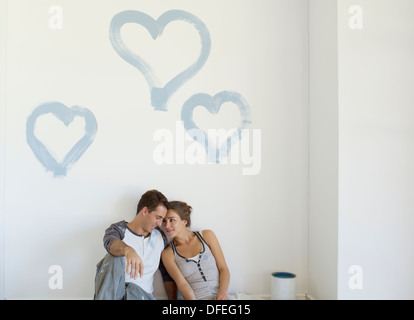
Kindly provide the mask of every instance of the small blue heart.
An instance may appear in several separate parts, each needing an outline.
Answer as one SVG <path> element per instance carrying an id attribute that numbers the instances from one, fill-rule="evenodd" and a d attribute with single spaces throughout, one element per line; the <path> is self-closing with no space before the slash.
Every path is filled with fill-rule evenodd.
<path id="1" fill-rule="evenodd" d="M 247 103 L 238 92 L 224 91 L 217 94 L 213 97 L 207 94 L 201 93 L 194 95 L 185 102 L 182 108 L 181 117 L 184 127 L 191 137 L 205 147 L 206 151 L 208 154 L 208 161 L 211 163 L 220 163 L 224 157 L 227 157 L 233 145 L 242 138 L 242 130 L 246 128 L 251 123 L 250 116 L 250 109 Z M 193 112 L 196 106 L 204 106 L 211 114 L 217 114 L 220 110 L 222 103 L 231 102 L 237 105 L 241 115 L 242 119 L 240 126 L 232 135 L 228 137 L 225 143 L 212 151 L 210 148 L 214 144 L 209 141 L 208 134 L 196 125 L 193 120 Z"/>
<path id="2" fill-rule="evenodd" d="M 26 134 L 27 142 L 31 148 L 35 156 L 46 169 L 48 171 L 53 172 L 54 176 L 65 176 L 69 168 L 79 159 L 92 143 L 95 137 L 97 130 L 97 122 L 92 112 L 87 109 L 76 106 L 69 108 L 58 102 L 52 102 L 43 104 L 36 108 L 28 118 L 26 125 Z M 59 164 L 51 155 L 45 145 L 38 140 L 34 133 L 37 117 L 50 113 L 63 122 L 67 126 L 72 122 L 75 116 L 79 116 L 85 118 L 85 134 L 72 148 Z"/>
<path id="3" fill-rule="evenodd" d="M 206 26 L 200 19 L 188 12 L 179 10 L 174 10 L 168 11 L 161 15 L 157 21 L 143 12 L 128 10 L 119 13 L 114 16 L 110 25 L 110 41 L 113 47 L 120 57 L 140 71 L 144 75 L 151 91 L 151 102 L 153 107 L 157 110 L 167 111 L 167 102 L 172 95 L 186 82 L 192 78 L 204 65 L 208 58 L 211 46 L 211 41 L 209 32 Z M 169 81 L 164 87 L 160 88 L 160 82 L 151 67 L 141 57 L 137 55 L 128 48 L 123 41 L 120 34 L 121 27 L 127 23 L 136 23 L 141 25 L 147 29 L 154 40 L 160 36 L 167 24 L 174 21 L 184 21 L 193 25 L 199 33 L 201 40 L 201 52 L 196 62 Z"/>

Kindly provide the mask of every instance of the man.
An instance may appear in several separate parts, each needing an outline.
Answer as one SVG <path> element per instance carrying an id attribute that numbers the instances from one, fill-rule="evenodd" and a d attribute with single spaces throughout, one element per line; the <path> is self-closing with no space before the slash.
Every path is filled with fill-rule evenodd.
<path id="1" fill-rule="evenodd" d="M 137 299 L 142 300 L 153 299 L 153 281 L 155 272 L 160 269 L 167 295 L 169 299 L 176 299 L 176 289 L 175 284 L 160 261 L 161 253 L 168 244 L 166 236 L 160 227 L 169 207 L 168 199 L 160 192 L 156 190 L 150 190 L 143 194 L 138 204 L 136 217 L 130 222 L 121 221 L 112 225 L 106 229 L 103 240 L 104 246 L 108 253 L 97 265 L 97 272 L 95 280 L 95 292 L 94 299 L 98 300 L 105 299 Z"/>

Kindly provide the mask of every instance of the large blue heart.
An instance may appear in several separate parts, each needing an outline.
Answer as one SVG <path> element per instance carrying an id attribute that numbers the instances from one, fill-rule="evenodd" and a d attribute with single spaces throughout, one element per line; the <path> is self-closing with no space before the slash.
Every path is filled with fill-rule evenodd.
<path id="1" fill-rule="evenodd" d="M 143 12 L 129 10 L 118 13 L 114 16 L 110 25 L 110 40 L 113 47 L 118 54 L 127 62 L 138 69 L 145 77 L 151 91 L 152 106 L 157 110 L 167 111 L 167 102 L 172 95 L 186 82 L 194 76 L 203 66 L 207 60 L 210 52 L 211 42 L 209 31 L 203 22 L 198 18 L 190 13 L 179 10 L 174 10 L 168 11 L 161 15 L 157 21 Z M 130 50 L 123 41 L 120 34 L 121 27 L 127 23 L 136 23 L 145 27 L 149 32 L 154 40 L 161 35 L 166 25 L 173 21 L 181 21 L 191 23 L 197 30 L 201 39 L 201 52 L 196 62 L 170 80 L 162 89 L 160 86 L 160 82 L 151 67 L 141 57 Z"/>
<path id="2" fill-rule="evenodd" d="M 184 127 L 191 137 L 205 147 L 208 157 L 208 161 L 211 163 L 220 163 L 224 158 L 228 156 L 232 146 L 239 140 L 241 140 L 243 131 L 251 122 L 250 117 L 250 109 L 247 103 L 238 92 L 224 91 L 217 94 L 213 97 L 207 94 L 201 93 L 194 95 L 185 102 L 182 109 L 181 116 Z M 220 110 L 222 103 L 231 102 L 237 105 L 242 118 L 240 126 L 234 133 L 227 138 L 226 142 L 220 146 L 215 148 L 215 150 L 211 150 L 211 146 L 216 144 L 210 141 L 207 133 L 199 128 L 193 121 L 193 111 L 198 106 L 204 106 L 211 114 L 217 114 Z"/>
<path id="3" fill-rule="evenodd" d="M 92 112 L 87 109 L 76 106 L 69 108 L 58 102 L 52 102 L 43 104 L 36 108 L 28 118 L 26 126 L 26 134 L 27 142 L 31 148 L 35 156 L 46 169 L 48 171 L 53 172 L 54 176 L 65 176 L 68 170 L 83 154 L 86 151 L 93 141 L 97 131 L 97 122 Z M 49 151 L 42 142 L 37 139 L 34 133 L 37 117 L 50 113 L 60 120 L 67 126 L 72 122 L 75 116 L 83 117 L 85 121 L 85 134 L 72 148 L 59 164 L 51 155 Z"/>

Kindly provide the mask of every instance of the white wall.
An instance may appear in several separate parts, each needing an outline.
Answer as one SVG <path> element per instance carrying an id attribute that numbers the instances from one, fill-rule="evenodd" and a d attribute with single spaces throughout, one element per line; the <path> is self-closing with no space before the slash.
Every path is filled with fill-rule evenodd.
<path id="1" fill-rule="evenodd" d="M 310 92 L 309 109 L 309 283 L 308 292 L 313 298 L 322 299 L 337 299 L 337 266 L 338 244 L 338 79 L 337 68 L 338 64 L 337 39 L 337 6 L 336 1 L 328 0 L 310 0 L 309 5 L 309 49 L 310 79 L 309 88 Z"/>
<path id="2" fill-rule="evenodd" d="M 157 188 L 171 199 L 185 200 L 194 207 L 193 227 L 214 229 L 221 243 L 231 272 L 230 290 L 253 294 L 270 293 L 270 272 L 286 270 L 297 274 L 297 293 L 306 292 L 308 245 L 307 229 L 308 187 L 308 5 L 306 0 L 196 1 L 192 0 L 126 1 L 83 1 L 7 0 L 7 87 L 6 118 L 5 180 L 4 200 L 5 234 L 5 298 L 92 298 L 96 262 L 103 256 L 102 238 L 104 230 L 111 222 L 133 219 L 139 196 L 148 189 Z M 156 19 L 170 9 L 180 9 L 192 13 L 204 22 L 211 36 L 211 50 L 206 63 L 198 74 L 176 91 L 169 101 L 167 112 L 152 109 L 149 87 L 142 73 L 122 59 L 109 42 L 109 26 L 114 15 L 125 10 L 138 10 Z M 204 93 L 214 95 L 223 91 L 232 91 L 241 94 L 250 107 L 249 132 L 252 141 L 253 130 L 260 130 L 261 139 L 251 144 L 258 154 L 255 164 L 260 166 L 255 175 L 243 175 L 243 170 L 253 164 L 179 164 L 175 158 L 172 164 L 156 164 L 153 151 L 161 144 L 153 136 L 160 129 L 171 133 L 175 143 L 182 133 L 175 127 L 183 105 L 193 94 Z M 89 109 L 97 120 L 97 133 L 91 145 L 64 175 L 54 177 L 35 156 L 26 136 L 29 117 L 41 104 L 55 100 L 69 107 L 76 105 Z M 154 43 L 142 27 L 131 25 L 121 33 L 131 50 L 143 56 L 154 68 L 163 84 L 197 58 L 200 47 L 197 33 L 191 25 L 181 21 L 164 30 L 164 36 Z M 82 119 L 65 129 L 53 115 L 37 118 L 35 136 L 61 158 L 84 133 Z M 209 128 L 239 126 L 241 116 L 234 104 L 226 103 L 215 119 L 200 107 L 194 114 L 194 120 L 205 129 Z M 63 272 L 63 289 L 51 289 L 49 267 L 59 265 Z M 63 29 L 53 29 L 56 11 L 48 11 L 55 5 L 62 9 Z M 186 147 L 196 144 L 190 139 L 182 142 Z"/>
<path id="3" fill-rule="evenodd" d="M 414 39 L 414 2 L 409 0 L 388 1 L 384 0 L 368 0 L 358 1 L 363 17 L 362 29 L 349 28 L 349 19 L 355 27 L 354 13 L 348 13 L 355 1 L 340 1 L 338 3 L 339 83 L 339 236 L 338 283 L 338 299 L 414 299 L 413 280 L 414 257 L 414 236 L 412 230 L 414 223 L 414 169 L 414 89 Z M 349 273 L 351 265 L 359 267 Z"/>
<path id="4" fill-rule="evenodd" d="M 4 194 L 4 153 L 5 141 L 4 137 L 5 129 L 5 94 L 6 76 L 5 70 L 6 66 L 5 53 L 6 15 L 6 2 L 2 0 L 0 3 L 0 130 L 1 134 L 0 143 L 0 214 L 0 287 L 0 298 L 3 298 L 5 289 L 4 284 L 4 267 L 5 241 L 4 243 L 5 229 Z"/>
<path id="5" fill-rule="evenodd" d="M 310 2 L 310 137 L 309 292 L 315 299 L 414 299 L 412 268 L 414 264 L 412 227 L 414 222 L 413 181 L 414 140 L 413 105 L 414 62 L 413 22 L 414 6 L 413 1 L 405 0 L 394 1 L 378 0 L 350 1 L 346 0 L 336 1 L 315 0 Z"/>

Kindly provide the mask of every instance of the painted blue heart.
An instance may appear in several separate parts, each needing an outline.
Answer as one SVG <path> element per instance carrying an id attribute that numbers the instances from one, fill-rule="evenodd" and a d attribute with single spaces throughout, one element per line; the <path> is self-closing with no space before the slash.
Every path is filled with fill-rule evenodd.
<path id="1" fill-rule="evenodd" d="M 237 141 L 242 139 L 243 128 L 244 130 L 251 123 L 250 116 L 250 109 L 247 103 L 238 92 L 224 91 L 217 94 L 213 97 L 207 94 L 201 93 L 194 95 L 185 102 L 182 109 L 181 116 L 184 127 L 191 137 L 205 147 L 208 157 L 208 161 L 211 163 L 219 163 L 226 157 L 227 157 L 232 147 Z M 242 119 L 240 127 L 232 133 L 222 145 L 217 148 L 213 142 L 209 138 L 207 133 L 199 128 L 193 121 L 193 111 L 198 106 L 204 106 L 211 114 L 217 114 L 220 110 L 222 103 L 231 102 L 237 105 Z M 214 146 L 214 150 L 212 150 L 212 146 Z"/>
<path id="2" fill-rule="evenodd" d="M 51 102 L 43 104 L 36 108 L 28 118 L 26 125 L 26 134 L 27 142 L 36 157 L 47 171 L 52 171 L 55 177 L 62 176 L 66 176 L 67 171 L 83 154 L 89 147 L 94 140 L 97 130 L 97 122 L 92 112 L 87 109 L 76 106 L 69 108 L 58 102 Z M 71 149 L 59 164 L 51 155 L 49 151 L 42 142 L 37 139 L 34 132 L 35 130 L 36 121 L 38 117 L 50 113 L 63 122 L 67 126 L 72 122 L 75 116 L 83 117 L 85 121 L 85 134 Z"/>
<path id="3" fill-rule="evenodd" d="M 182 85 L 193 77 L 204 65 L 207 60 L 210 53 L 211 41 L 209 32 L 205 24 L 198 18 L 192 14 L 185 11 L 177 10 L 168 11 L 163 14 L 156 20 L 144 13 L 138 11 L 129 10 L 118 13 L 114 16 L 110 25 L 110 42 L 117 53 L 127 62 L 139 70 L 145 77 L 151 91 L 151 102 L 153 107 L 157 110 L 167 111 L 167 103 L 169 99 Z M 160 36 L 167 24 L 174 21 L 184 21 L 193 25 L 200 35 L 201 43 L 201 52 L 197 60 L 186 69 L 171 79 L 164 87 L 160 87 L 160 82 L 149 64 L 127 47 L 123 41 L 120 34 L 121 27 L 127 23 L 136 23 L 141 25 L 147 29 L 154 40 Z"/>

